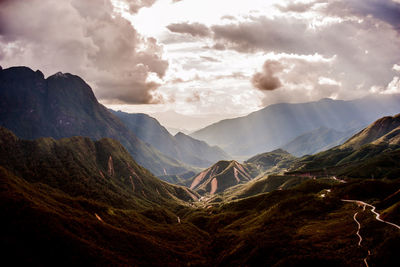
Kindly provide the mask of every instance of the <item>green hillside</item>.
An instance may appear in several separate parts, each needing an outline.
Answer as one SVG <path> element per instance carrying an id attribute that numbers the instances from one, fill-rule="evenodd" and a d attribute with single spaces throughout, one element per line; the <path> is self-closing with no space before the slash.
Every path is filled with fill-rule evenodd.
<path id="1" fill-rule="evenodd" d="M 160 175 L 166 172 L 170 174 L 177 174 L 191 170 L 188 166 L 172 158 L 165 156 L 161 152 L 138 139 L 121 121 L 98 102 L 89 85 L 78 76 L 66 73 L 58 73 L 45 79 L 40 71 L 34 71 L 26 67 L 14 67 L 0 70 L 0 125 L 13 131 L 18 137 L 26 139 L 33 139 L 41 137 L 51 137 L 58 139 L 66 137 L 83 136 L 96 140 L 107 137 L 117 140 L 124 146 L 139 164 L 143 165 L 156 175 Z"/>

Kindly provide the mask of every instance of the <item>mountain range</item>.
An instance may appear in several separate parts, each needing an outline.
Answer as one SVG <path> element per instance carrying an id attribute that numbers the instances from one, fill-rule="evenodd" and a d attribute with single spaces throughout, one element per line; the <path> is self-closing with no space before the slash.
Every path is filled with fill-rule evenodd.
<path id="1" fill-rule="evenodd" d="M 292 104 L 285 103 L 272 105 L 243 117 L 221 121 L 197 131 L 191 134 L 192 137 L 203 140 L 212 145 L 217 145 L 233 156 L 250 156 L 279 148 L 292 149 L 295 138 L 322 127 L 345 133 L 357 130 L 363 128 L 382 116 L 398 114 L 400 105 L 400 95 L 380 95 L 382 96 L 367 97 L 362 99 L 347 101 L 339 100 L 325 99 L 315 102 Z M 344 138 L 342 134 L 332 134 L 325 140 L 321 139 L 316 146 L 304 151 L 298 150 L 299 146 L 294 145 L 293 151 L 298 155 L 311 153 L 325 147 L 329 147 L 330 145 Z"/>
<path id="2" fill-rule="evenodd" d="M 346 131 L 339 131 L 332 129 L 324 127 L 319 127 L 319 128 L 303 134 L 297 137 L 288 143 L 282 146 L 282 149 L 290 153 L 295 156 L 300 157 L 306 155 L 311 155 L 331 148 L 341 144 L 345 142 L 349 138 L 360 130 L 362 130 L 357 128 Z"/>
<path id="3" fill-rule="evenodd" d="M 206 142 L 197 140 L 185 134 L 180 132 L 173 136 L 169 133 L 167 129 L 160 124 L 157 120 L 145 114 L 131 114 L 119 111 L 110 111 L 115 115 L 128 127 L 128 129 L 135 133 L 138 138 L 149 144 L 168 156 L 190 165 L 198 167 L 206 167 L 220 160 L 225 160 L 231 158 L 223 150 L 216 146 L 210 147 Z"/>
<path id="4" fill-rule="evenodd" d="M 230 161 L 220 161 L 189 179 L 183 183 L 200 194 L 200 195 L 220 193 L 230 188 L 241 184 L 245 184 L 260 175 L 267 175 L 273 173 L 280 173 L 288 169 L 296 158 L 284 150 L 279 149 L 274 151 L 259 154 L 247 160 L 243 163 L 240 163 L 234 160 Z"/>
<path id="5" fill-rule="evenodd" d="M 219 160 L 215 163 L 211 158 L 225 155 L 221 150 L 183 134 L 171 135 L 154 119 L 145 115 L 109 111 L 97 101 L 90 87 L 78 76 L 60 73 L 45 79 L 41 72 L 22 67 L 0 70 L 0 212 L 3 226 L 0 231 L 3 262 L 18 266 L 32 265 L 39 266 L 283 266 L 399 266 L 398 249 L 400 242 L 400 115 L 379 117 L 368 125 L 367 121 L 380 113 L 390 112 L 399 108 L 397 96 L 374 98 L 375 103 L 385 107 L 369 106 L 372 98 L 350 101 L 324 100 L 306 104 L 277 104 L 251 115 L 228 122 L 232 127 L 224 138 L 235 141 L 231 148 L 244 154 L 261 150 L 242 162 L 235 160 Z M 181 161 L 190 159 L 210 166 L 206 169 L 192 168 Z M 315 153 L 297 158 L 283 149 L 262 150 L 274 146 L 286 147 L 299 155 Z M 159 179 L 153 173 L 175 182 L 182 185 L 173 185 Z M 210 127 L 225 128 L 226 121 Z M 254 128 L 239 127 L 236 120 Z"/>
<path id="6" fill-rule="evenodd" d="M 80 77 L 70 74 L 57 73 L 45 79 L 40 71 L 34 71 L 26 67 L 13 67 L 0 71 L 0 125 L 13 131 L 18 137 L 26 139 L 33 139 L 41 137 L 52 137 L 57 139 L 65 137 L 80 136 L 90 137 L 94 140 L 107 137 L 120 141 L 138 163 L 147 168 L 156 175 L 161 175 L 166 173 L 173 174 L 185 172 L 192 168 L 175 159 L 163 154 L 152 146 L 147 144 L 141 140 L 122 122 L 106 108 L 98 102 L 90 87 Z"/>
<path id="7" fill-rule="evenodd" d="M 292 170 L 297 170 L 293 173 L 303 173 L 326 174 L 338 175 L 346 177 L 371 178 L 376 177 L 394 179 L 400 175 L 400 113 L 392 117 L 388 116 L 384 117 L 376 121 L 349 139 L 344 144 L 316 154 L 302 158 L 293 165 Z"/>

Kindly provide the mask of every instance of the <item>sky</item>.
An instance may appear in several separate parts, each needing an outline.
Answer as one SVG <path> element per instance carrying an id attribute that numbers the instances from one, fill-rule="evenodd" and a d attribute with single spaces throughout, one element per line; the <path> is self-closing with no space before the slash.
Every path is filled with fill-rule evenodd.
<path id="1" fill-rule="evenodd" d="M 99 101 L 108 107 L 129 112 L 141 112 L 150 114 L 159 119 L 164 126 L 193 130 L 222 119 L 242 116 L 271 104 L 283 102 L 307 102 L 329 97 L 335 99 L 352 99 L 374 94 L 389 94 L 400 93 L 400 0 L 307 0 L 301 1 L 227 0 L 0 0 L 0 65 L 4 68 L 21 65 L 41 70 L 47 77 L 59 71 L 72 73 L 81 76 L 92 88 Z"/>

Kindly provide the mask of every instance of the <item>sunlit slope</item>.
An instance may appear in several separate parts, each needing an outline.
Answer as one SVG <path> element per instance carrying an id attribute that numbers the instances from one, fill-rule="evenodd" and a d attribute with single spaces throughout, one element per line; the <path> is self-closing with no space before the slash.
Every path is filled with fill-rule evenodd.
<path id="1" fill-rule="evenodd" d="M 236 161 L 220 161 L 215 164 L 209 168 L 194 176 L 190 182 L 190 189 L 195 190 L 201 194 L 208 193 L 212 195 L 216 193 L 221 192 L 228 188 L 238 184 L 245 183 L 249 181 L 253 178 L 249 169 L 245 166 L 241 164 Z"/>
<path id="2" fill-rule="evenodd" d="M 250 158 L 244 162 L 245 164 L 252 165 L 258 170 L 259 174 L 274 173 L 278 173 L 288 169 L 296 158 L 292 155 L 286 151 L 281 149 L 278 149 L 273 151 L 259 154 Z"/>
<path id="3" fill-rule="evenodd" d="M 325 174 L 332 173 L 351 177 L 382 178 L 397 178 L 400 174 L 400 166 L 398 163 L 400 159 L 400 141 L 399 121 L 400 115 L 392 117 L 383 117 L 355 135 L 342 145 L 320 153 L 315 155 L 306 157 L 298 161 L 293 169 L 302 172 L 312 171 L 314 173 Z"/>

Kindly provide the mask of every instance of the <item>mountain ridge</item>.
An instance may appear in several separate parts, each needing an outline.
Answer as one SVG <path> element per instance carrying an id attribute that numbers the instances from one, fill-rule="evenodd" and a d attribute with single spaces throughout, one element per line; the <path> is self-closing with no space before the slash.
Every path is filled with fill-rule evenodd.
<path id="1" fill-rule="evenodd" d="M 392 131 L 395 131 L 393 133 L 396 137 L 400 127 L 400 113 L 394 116 L 387 116 L 379 119 L 358 133 L 348 140 L 342 145 L 339 147 L 343 149 L 348 147 L 355 148 L 360 148 L 363 144 L 373 143 L 377 142 L 379 139 L 383 138 L 382 142 L 390 143 L 390 135 Z M 396 139 L 393 143 L 396 144 Z M 385 139 L 388 138 L 389 140 Z"/>
<path id="2" fill-rule="evenodd" d="M 40 182 L 61 190 L 72 196 L 83 196 L 89 199 L 99 200 L 114 206 L 136 206 L 139 200 L 143 205 L 147 202 L 160 204 L 164 201 L 178 200 L 178 197 L 172 197 L 179 191 L 181 196 L 186 194 L 185 201 L 191 200 L 196 201 L 191 197 L 196 194 L 182 187 L 168 184 L 155 177 L 147 170 L 136 163 L 128 152 L 119 142 L 109 138 L 103 138 L 97 141 L 93 141 L 86 137 L 73 137 L 56 140 L 52 138 L 41 138 L 33 140 L 24 140 L 19 138 L 6 128 L 0 126 L 0 165 L 27 181 L 31 183 Z"/>
<path id="3" fill-rule="evenodd" d="M 170 173 L 178 173 L 185 172 L 190 169 L 182 163 L 166 156 L 154 148 L 145 144 L 134 135 L 121 121 L 98 102 L 91 88 L 83 79 L 76 75 L 59 73 L 45 79 L 43 74 L 39 71 L 35 72 L 27 67 L 12 67 L 0 71 L 0 125 L 12 130 L 18 136 L 25 139 L 33 139 L 41 137 L 52 137 L 57 139 L 65 137 L 80 136 L 86 136 L 95 139 L 107 137 L 119 140 L 139 163 L 157 175 L 163 174 L 165 169 Z"/>
<path id="4" fill-rule="evenodd" d="M 190 185 L 190 189 L 194 190 L 202 194 L 208 193 L 208 194 L 212 195 L 216 193 L 224 191 L 226 189 L 235 185 L 249 181 L 253 178 L 246 167 L 234 160 L 230 161 L 220 161 L 195 176 L 189 181 Z"/>
<path id="5" fill-rule="evenodd" d="M 216 161 L 229 158 L 231 157 L 218 147 L 215 146 L 211 147 L 206 142 L 195 139 L 182 133 L 179 133 L 174 136 L 169 133 L 167 129 L 163 126 L 154 118 L 146 114 L 138 113 L 127 113 L 120 111 L 114 111 L 110 111 L 119 118 L 133 132 L 138 136 L 138 138 L 151 145 L 163 153 L 168 156 L 190 165 L 198 167 L 206 167 Z"/>
<path id="6" fill-rule="evenodd" d="M 361 129 L 353 129 L 346 131 L 337 131 L 333 129 L 322 126 L 312 131 L 303 134 L 297 137 L 288 143 L 282 146 L 282 150 L 283 149 L 289 152 L 295 156 L 300 157 L 306 155 L 311 155 L 331 148 L 342 144 L 349 138 Z"/>
<path id="7" fill-rule="evenodd" d="M 400 139 L 399 114 L 392 116 L 387 116 L 379 119 L 362 130 L 349 139 L 343 144 L 325 151 L 309 156 L 304 157 L 295 163 L 289 173 L 293 174 L 304 173 L 313 173 L 319 175 L 341 175 L 345 177 L 352 177 L 365 178 L 378 177 L 391 179 L 395 179 L 400 173 L 400 169 L 398 162 L 400 159 Z"/>
<path id="8" fill-rule="evenodd" d="M 400 104 L 400 93 L 399 95 L 387 96 L 383 95 L 348 101 L 340 100 L 323 99 L 319 101 L 295 104 L 283 103 L 270 105 L 258 111 L 252 113 L 246 116 L 233 119 L 224 120 L 197 131 L 191 134 L 192 137 L 205 141 L 211 145 L 217 145 L 233 156 L 249 156 L 266 151 L 270 151 L 283 146 L 295 138 L 305 133 L 323 126 L 340 131 L 345 131 L 351 129 L 364 127 L 380 117 L 398 113 Z"/>

